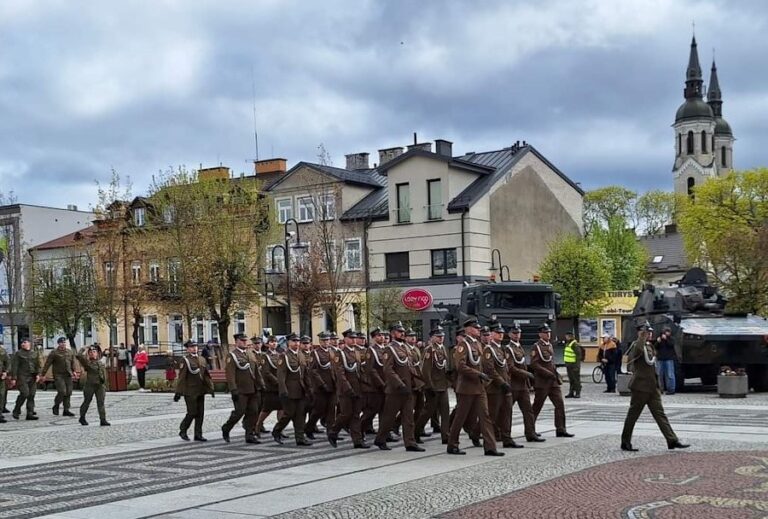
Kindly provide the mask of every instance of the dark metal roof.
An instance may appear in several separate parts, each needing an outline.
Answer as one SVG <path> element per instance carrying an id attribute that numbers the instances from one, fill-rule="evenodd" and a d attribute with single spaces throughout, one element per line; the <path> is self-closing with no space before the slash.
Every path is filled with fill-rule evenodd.
<path id="1" fill-rule="evenodd" d="M 341 216 L 341 220 L 355 220 L 370 219 L 374 220 L 385 219 L 388 217 L 388 188 L 385 186 L 377 189 L 372 192 L 348 210 Z"/>
<path id="2" fill-rule="evenodd" d="M 705 118 L 711 119 L 714 115 L 711 106 L 701 99 L 692 98 L 685 101 L 678 109 L 676 113 L 675 122 L 678 122 L 683 120 Z"/>
<path id="3" fill-rule="evenodd" d="M 264 188 L 265 191 L 271 191 L 294 172 L 303 167 L 309 168 L 337 179 L 345 183 L 361 185 L 379 188 L 386 185 L 386 179 L 378 173 L 377 169 L 355 170 L 348 170 L 325 165 L 303 162 L 298 163 L 278 179 Z"/>
<path id="4" fill-rule="evenodd" d="M 649 259 L 648 269 L 653 272 L 667 272 L 684 271 L 688 270 L 689 266 L 685 253 L 682 235 L 677 232 L 667 234 L 644 236 L 639 238 L 640 243 L 648 250 Z M 662 257 L 660 262 L 654 263 L 653 260 L 658 257 Z"/>

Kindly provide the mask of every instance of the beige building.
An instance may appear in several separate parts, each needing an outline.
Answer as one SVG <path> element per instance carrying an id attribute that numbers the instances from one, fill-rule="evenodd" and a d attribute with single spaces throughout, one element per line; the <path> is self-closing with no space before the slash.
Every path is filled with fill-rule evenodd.
<path id="1" fill-rule="evenodd" d="M 500 150 L 454 156 L 451 142 L 437 139 L 433 153 L 431 143 L 379 150 L 380 165 L 374 171 L 386 178 L 386 184 L 376 189 L 345 213 L 343 219 L 370 222 L 367 235 L 370 290 L 394 287 L 399 289 L 420 288 L 431 293 L 433 305 L 421 313 L 421 328 L 426 331 L 444 315 L 435 304 L 458 304 L 462 283 L 486 280 L 491 274 L 501 275 L 500 270 L 492 271 L 492 250 L 499 249 L 505 279 L 530 280 L 535 276 L 551 240 L 564 233 L 582 234 L 582 190 L 532 146 L 523 142 Z"/>

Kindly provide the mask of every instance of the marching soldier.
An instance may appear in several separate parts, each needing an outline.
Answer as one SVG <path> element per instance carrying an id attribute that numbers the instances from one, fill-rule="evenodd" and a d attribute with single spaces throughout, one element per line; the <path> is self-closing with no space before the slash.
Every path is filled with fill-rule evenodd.
<path id="1" fill-rule="evenodd" d="M 408 348 L 402 340 L 405 333 L 405 327 L 399 322 L 389 327 L 393 339 L 382 354 L 382 360 L 386 386 L 385 391 L 385 401 L 377 435 L 374 444 L 382 450 L 392 450 L 387 444 L 387 437 L 395 422 L 398 411 L 402 418 L 403 439 L 406 451 L 413 452 L 421 452 L 425 450 L 417 445 L 414 432 L 414 373 Z"/>
<path id="2" fill-rule="evenodd" d="M 621 450 L 633 452 L 639 450 L 632 446 L 631 442 L 634 426 L 645 406 L 647 406 L 667 442 L 668 449 L 684 449 L 690 446 L 680 442 L 670 425 L 663 408 L 660 391 L 657 384 L 655 367 L 656 357 L 653 345 L 648 339 L 650 328 L 648 322 L 637 326 L 637 338 L 630 347 L 628 355 L 628 368 L 632 374 L 629 385 L 631 396 L 630 404 L 623 428 L 621 440 Z"/>
<path id="3" fill-rule="evenodd" d="M 511 438 L 511 428 L 505 427 L 505 417 L 510 414 L 512 388 L 510 383 L 508 365 L 508 359 L 501 345 L 505 331 L 500 323 L 496 323 L 490 330 L 491 340 L 484 348 L 484 371 L 490 378 L 490 383 L 486 386 L 489 414 L 494 426 L 494 430 L 500 432 L 503 448 L 523 448 Z"/>
<path id="4" fill-rule="evenodd" d="M 303 335 L 300 339 L 300 350 L 307 376 L 306 378 L 304 418 L 305 428 L 305 436 L 311 440 L 315 439 L 314 434 L 319 432 L 316 425 L 312 428 L 308 427 L 309 416 L 313 408 L 314 396 L 314 390 L 311 378 L 312 350 L 313 348 L 311 336 Z"/>
<path id="5" fill-rule="evenodd" d="M 183 396 L 186 408 L 186 414 L 180 424 L 179 437 L 186 442 L 190 440 L 187 433 L 189 427 L 194 420 L 194 440 L 204 442 L 208 440 L 203 437 L 204 403 L 204 397 L 208 393 L 215 398 L 214 388 L 206 359 L 198 355 L 198 344 L 188 340 L 185 344 L 186 353 L 182 358 L 173 402 L 178 402 Z"/>
<path id="6" fill-rule="evenodd" d="M 409 328 L 406 332 L 405 344 L 408 349 L 411 359 L 413 376 L 414 408 L 414 424 L 419 417 L 424 407 L 424 392 L 423 394 L 424 383 L 421 372 L 422 368 L 422 352 L 417 345 L 418 343 L 418 335 L 413 329 Z M 415 435 L 417 443 L 422 443 L 420 439 L 423 436 L 427 436 L 423 429 L 415 429 Z"/>
<path id="7" fill-rule="evenodd" d="M 37 420 L 38 418 L 34 411 L 35 407 L 35 397 L 37 385 L 44 378 L 40 375 L 41 363 L 40 357 L 37 352 L 32 351 L 32 343 L 28 340 L 23 340 L 20 345 L 20 349 L 15 353 L 11 359 L 9 372 L 12 383 L 14 383 L 19 392 L 12 414 L 13 418 L 18 420 L 20 418 L 21 408 L 26 402 L 26 420 Z"/>
<path id="8" fill-rule="evenodd" d="M 513 407 L 516 402 L 523 417 L 525 439 L 529 442 L 542 442 L 546 441 L 535 432 L 535 419 L 530 398 L 531 381 L 535 378 L 533 374 L 527 370 L 525 352 L 520 342 L 521 328 L 515 321 L 509 331 L 510 342 L 505 347 L 507 353 L 509 378 L 512 391 L 509 405 L 502 420 L 502 427 L 504 431 L 511 431 L 511 426 Z"/>
<path id="9" fill-rule="evenodd" d="M 280 418 L 282 407 L 279 397 L 279 389 L 277 375 L 277 360 L 279 356 L 277 349 L 277 340 L 275 336 L 270 336 L 267 341 L 267 349 L 263 354 L 261 358 L 261 366 L 260 372 L 263 380 L 264 390 L 262 394 L 261 405 L 261 409 L 256 426 L 256 434 L 269 432 L 263 426 L 264 422 L 272 411 L 278 411 L 278 419 Z"/>
<path id="10" fill-rule="evenodd" d="M 362 418 L 362 427 L 364 434 L 371 434 L 375 436 L 376 432 L 373 428 L 373 419 L 377 414 L 381 418 L 384 402 L 384 391 L 385 385 L 384 381 L 382 357 L 385 336 L 379 328 L 374 328 L 370 333 L 373 341 L 369 346 L 365 354 L 366 363 L 365 367 L 368 378 L 369 386 L 369 392 L 365 396 L 365 403 Z"/>
<path id="11" fill-rule="evenodd" d="M 533 406 L 534 417 L 537 418 L 546 399 L 549 398 L 554 407 L 555 419 L 556 437 L 571 437 L 575 435 L 566 431 L 566 418 L 563 398 L 560 387 L 562 382 L 556 368 L 554 357 L 554 350 L 550 342 L 551 328 L 545 324 L 539 328 L 539 340 L 534 344 L 531 354 L 531 365 L 535 377 L 534 381 L 535 395 Z"/>
<path id="12" fill-rule="evenodd" d="M 581 363 L 584 359 L 585 353 L 583 348 L 575 339 L 574 332 L 569 330 L 565 334 L 564 362 L 566 366 L 569 384 L 569 391 L 565 398 L 580 398 L 581 387 L 580 371 L 581 367 Z"/>
<path id="13" fill-rule="evenodd" d="M 425 404 L 415 425 L 416 432 L 423 430 L 427 423 L 436 413 L 439 418 L 439 427 L 443 444 L 448 445 L 449 425 L 449 406 L 448 389 L 451 385 L 447 371 L 447 363 L 448 355 L 443 343 L 445 335 L 442 327 L 438 326 L 429 332 L 431 342 L 425 347 L 422 368 L 422 375 L 425 385 L 423 390 L 425 397 Z"/>
<path id="14" fill-rule="evenodd" d="M 6 421 L 2 414 L 9 412 L 6 406 L 7 400 L 7 392 L 6 381 L 9 380 L 10 357 L 4 347 L 2 338 L 0 338 L 0 423 L 5 423 Z"/>
<path id="15" fill-rule="evenodd" d="M 309 371 L 313 395 L 313 404 L 307 427 L 307 431 L 321 432 L 317 427 L 318 421 L 327 428 L 331 427 L 335 419 L 335 385 L 332 368 L 332 362 L 330 346 L 330 333 L 323 331 L 318 336 L 320 344 L 312 353 Z"/>
<path id="16" fill-rule="evenodd" d="M 245 334 L 239 333 L 234 335 L 235 347 L 226 357 L 225 370 L 228 387 L 233 402 L 235 406 L 228 419 L 221 427 L 222 435 L 225 442 L 230 443 L 230 433 L 233 427 L 244 417 L 245 443 L 257 444 L 261 442 L 253 435 L 256 428 L 256 419 L 259 412 L 258 390 L 263 384 L 258 370 L 257 359 L 247 351 L 247 338 Z"/>
<path id="17" fill-rule="evenodd" d="M 313 445 L 304 438 L 306 394 L 309 386 L 304 355 L 299 348 L 300 337 L 295 334 L 290 334 L 287 339 L 287 350 L 277 358 L 278 369 L 277 373 L 279 392 L 279 397 L 282 403 L 283 413 L 280 417 L 272 432 L 273 440 L 279 444 L 283 445 L 283 437 L 282 432 L 289 422 L 293 422 L 296 446 L 308 446 Z"/>
<path id="18" fill-rule="evenodd" d="M 361 396 L 360 361 L 351 342 L 346 342 L 332 354 L 334 375 L 336 383 L 338 405 L 339 409 L 333 424 L 328 427 L 327 434 L 328 441 L 333 447 L 337 447 L 338 437 L 339 432 L 344 428 L 348 429 L 352 438 L 355 448 L 366 449 L 371 448 L 364 440 L 361 428 L 362 401 Z"/>
<path id="19" fill-rule="evenodd" d="M 101 352 L 100 348 L 96 345 L 92 345 L 87 350 L 87 357 L 86 354 L 86 348 L 82 348 L 76 357 L 82 368 L 85 373 L 85 381 L 83 385 L 83 401 L 80 407 L 80 413 L 79 423 L 84 426 L 87 426 L 86 415 L 94 395 L 96 396 L 97 408 L 100 420 L 100 426 L 110 426 L 110 424 L 106 419 L 105 401 L 106 385 L 106 370 L 99 359 Z"/>
<path id="20" fill-rule="evenodd" d="M 73 390 L 73 379 L 78 376 L 75 365 L 75 355 L 70 348 L 67 338 L 62 336 L 57 339 L 57 347 L 48 355 L 40 373 L 40 377 L 44 377 L 49 368 L 52 367 L 52 373 L 57 393 L 54 399 L 54 404 L 52 409 L 53 415 L 59 415 L 59 406 L 63 403 L 63 416 L 74 417 L 75 415 L 70 410 L 70 401 Z"/>
<path id="21" fill-rule="evenodd" d="M 501 456 L 505 454 L 496 450 L 495 433 L 488 413 L 487 396 L 483 385 L 491 379 L 483 371 L 483 353 L 477 337 L 480 335 L 480 326 L 477 319 L 471 318 L 463 323 L 465 335 L 462 341 L 458 343 L 454 353 L 454 359 L 457 372 L 456 392 L 457 402 L 454 419 L 451 424 L 447 450 L 448 454 L 462 455 L 466 453 L 459 449 L 459 434 L 466 421 L 476 419 L 480 421 L 480 429 L 482 433 L 485 455 L 492 456 Z"/>

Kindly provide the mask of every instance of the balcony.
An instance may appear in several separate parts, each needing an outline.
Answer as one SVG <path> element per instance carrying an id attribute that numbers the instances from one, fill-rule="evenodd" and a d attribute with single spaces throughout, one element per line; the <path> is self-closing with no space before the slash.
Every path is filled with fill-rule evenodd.
<path id="1" fill-rule="evenodd" d="M 442 218 L 444 204 L 433 204 L 424 206 L 425 212 L 425 221 L 438 221 L 444 219 Z"/>

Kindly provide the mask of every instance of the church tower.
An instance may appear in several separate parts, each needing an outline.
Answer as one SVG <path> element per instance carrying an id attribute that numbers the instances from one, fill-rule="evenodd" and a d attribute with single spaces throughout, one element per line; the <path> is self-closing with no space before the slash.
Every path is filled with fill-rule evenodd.
<path id="1" fill-rule="evenodd" d="M 719 176 L 730 172 L 733 168 L 733 148 L 734 138 L 730 126 L 725 120 L 722 115 L 722 94 L 719 83 L 715 61 L 713 60 L 711 72 L 709 88 L 707 94 L 707 101 L 712 109 L 715 120 L 715 127 L 713 139 L 713 149 L 715 152 L 715 160 Z"/>
<path id="2" fill-rule="evenodd" d="M 691 43 L 689 60 L 686 75 L 684 94 L 685 100 L 677 111 L 674 125 L 676 153 L 673 170 L 675 192 L 679 194 L 691 194 L 695 186 L 699 185 L 707 178 L 718 174 L 714 147 L 719 142 L 715 136 L 716 122 L 712 106 L 704 101 L 703 80 L 698 54 L 695 35 Z M 730 165 L 730 153 L 726 152 L 728 157 Z M 713 103 L 722 102 L 712 99 Z"/>

